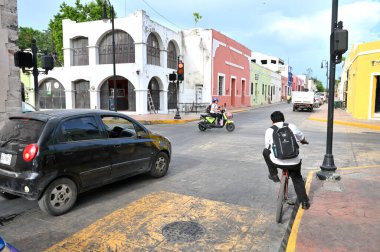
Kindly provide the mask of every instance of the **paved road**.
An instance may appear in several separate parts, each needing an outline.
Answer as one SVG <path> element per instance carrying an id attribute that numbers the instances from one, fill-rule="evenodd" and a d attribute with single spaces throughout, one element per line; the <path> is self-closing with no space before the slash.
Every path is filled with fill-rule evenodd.
<path id="1" fill-rule="evenodd" d="M 309 112 L 292 112 L 290 104 L 282 104 L 233 115 L 237 126 L 233 133 L 229 133 L 224 129 L 215 129 L 204 132 L 198 131 L 196 122 L 179 125 L 152 125 L 148 127 L 170 138 L 173 145 L 173 156 L 169 172 L 165 178 L 155 179 L 145 176 L 136 177 L 86 193 L 79 198 L 75 208 L 64 216 L 52 217 L 41 212 L 36 203 L 20 199 L 10 201 L 0 200 L 0 216 L 9 216 L 13 214 L 20 214 L 0 227 L 0 234 L 22 251 L 43 251 L 52 246 L 51 251 L 63 251 L 62 246 L 70 247 L 70 242 L 76 241 L 82 245 L 73 244 L 80 251 L 94 244 L 80 242 L 108 235 L 109 244 L 117 244 L 119 246 L 96 248 L 100 251 L 105 248 L 111 251 L 125 247 L 126 242 L 133 241 L 133 250 L 207 250 L 211 249 L 257 251 L 277 251 L 286 232 L 291 213 L 292 207 L 286 209 L 283 224 L 275 224 L 275 197 L 278 186 L 267 179 L 267 170 L 262 159 L 263 137 L 264 131 L 270 124 L 269 114 L 275 110 L 283 110 L 286 120 L 297 124 L 305 133 L 311 145 L 302 147 L 304 173 L 321 165 L 325 151 L 326 127 L 323 123 L 307 120 Z M 334 150 L 335 164 L 339 167 L 376 164 L 375 155 L 379 147 L 377 132 L 341 126 L 334 128 Z M 191 220 L 202 225 L 207 232 L 197 243 L 199 247 L 189 247 L 185 242 L 173 247 L 173 243 L 167 243 L 162 238 L 160 232 L 165 223 L 178 220 Z M 113 238 L 122 231 L 116 231 L 118 225 L 128 230 L 130 237 Z M 63 240 L 59 245 L 54 245 Z M 121 220 L 117 222 L 111 220 Z"/>

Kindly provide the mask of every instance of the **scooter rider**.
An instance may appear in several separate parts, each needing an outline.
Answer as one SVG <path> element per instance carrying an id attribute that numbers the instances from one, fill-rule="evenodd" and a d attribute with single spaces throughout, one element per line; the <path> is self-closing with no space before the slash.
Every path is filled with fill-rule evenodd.
<path id="1" fill-rule="evenodd" d="M 215 118 L 217 118 L 217 122 L 219 125 L 221 118 L 222 120 L 222 114 L 221 114 L 219 109 L 218 107 L 218 103 L 219 99 L 215 97 L 215 98 L 212 99 L 212 102 L 210 110 L 210 115 Z"/>

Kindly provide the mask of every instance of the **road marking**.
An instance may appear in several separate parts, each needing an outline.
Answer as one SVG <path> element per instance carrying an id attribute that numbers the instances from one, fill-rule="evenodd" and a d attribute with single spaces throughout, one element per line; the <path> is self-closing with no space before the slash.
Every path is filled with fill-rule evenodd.
<path id="1" fill-rule="evenodd" d="M 339 124 L 344 125 L 357 127 L 366 128 L 377 130 L 380 130 L 380 126 L 376 125 L 373 125 L 361 123 L 349 122 L 334 120 L 333 123 L 335 124 Z M 327 122 L 327 119 L 323 119 L 319 118 L 309 117 L 308 119 L 310 120 L 323 122 Z"/>
<path id="2" fill-rule="evenodd" d="M 257 209 L 183 195 L 167 192 L 157 192 L 148 195 L 130 204 L 124 208 L 117 210 L 49 248 L 48 252 L 57 251 L 61 252 L 72 251 L 129 251 L 134 250 L 145 251 L 262 251 L 266 249 L 272 238 L 262 230 L 263 226 L 272 225 L 274 217 Z M 178 221 L 189 221 L 196 222 L 204 228 L 206 232 L 198 241 L 177 243 L 166 240 L 162 233 L 164 225 Z"/>
<path id="3" fill-rule="evenodd" d="M 303 207 L 299 207 L 294 221 L 288 241 L 287 245 L 286 252 L 291 252 L 295 251 L 297 236 L 299 229 L 299 228 L 304 211 L 305 210 L 301 208 Z M 305 186 L 307 194 L 309 194 L 312 178 L 315 171 L 311 171 L 308 173 L 307 180 Z"/>
<path id="4" fill-rule="evenodd" d="M 380 164 L 376 165 L 361 166 L 347 167 L 340 168 L 337 170 L 347 170 L 362 169 L 369 169 L 376 168 L 380 168 Z"/>

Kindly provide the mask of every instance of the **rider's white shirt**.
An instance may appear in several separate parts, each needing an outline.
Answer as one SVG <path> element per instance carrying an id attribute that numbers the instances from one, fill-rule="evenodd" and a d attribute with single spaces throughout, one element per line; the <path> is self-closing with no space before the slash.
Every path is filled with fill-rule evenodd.
<path id="1" fill-rule="evenodd" d="M 213 103 L 211 104 L 210 113 L 218 113 L 218 104 L 217 103 Z"/>
<path id="2" fill-rule="evenodd" d="M 268 128 L 265 133 L 265 148 L 269 149 L 271 151 L 270 158 L 273 163 L 280 165 L 294 165 L 300 163 L 300 156 L 299 154 L 296 158 L 290 159 L 282 160 L 275 158 L 271 147 L 272 147 L 273 143 L 273 130 L 272 128 Z M 294 135 L 297 141 L 298 142 L 304 139 L 304 134 L 293 124 L 288 123 L 288 127 L 290 128 Z M 279 128 L 283 128 L 283 122 L 279 122 L 274 124 L 275 125 Z"/>

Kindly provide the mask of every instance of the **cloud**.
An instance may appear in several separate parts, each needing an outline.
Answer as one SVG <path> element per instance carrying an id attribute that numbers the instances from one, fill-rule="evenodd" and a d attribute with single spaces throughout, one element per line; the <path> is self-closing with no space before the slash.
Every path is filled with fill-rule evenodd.
<path id="1" fill-rule="evenodd" d="M 331 8 L 306 15 L 296 16 L 286 16 L 278 12 L 271 12 L 270 15 L 272 20 L 269 26 L 264 27 L 257 32 L 257 35 L 266 36 L 275 36 L 284 44 L 292 46 L 297 46 L 303 44 L 307 41 L 328 41 L 331 30 Z M 379 34 L 377 28 L 379 28 L 380 20 L 378 17 L 380 16 L 380 2 L 370 1 L 360 1 L 339 6 L 338 11 L 338 21 L 343 20 L 344 28 L 349 31 L 350 44 L 379 39 Z"/>

